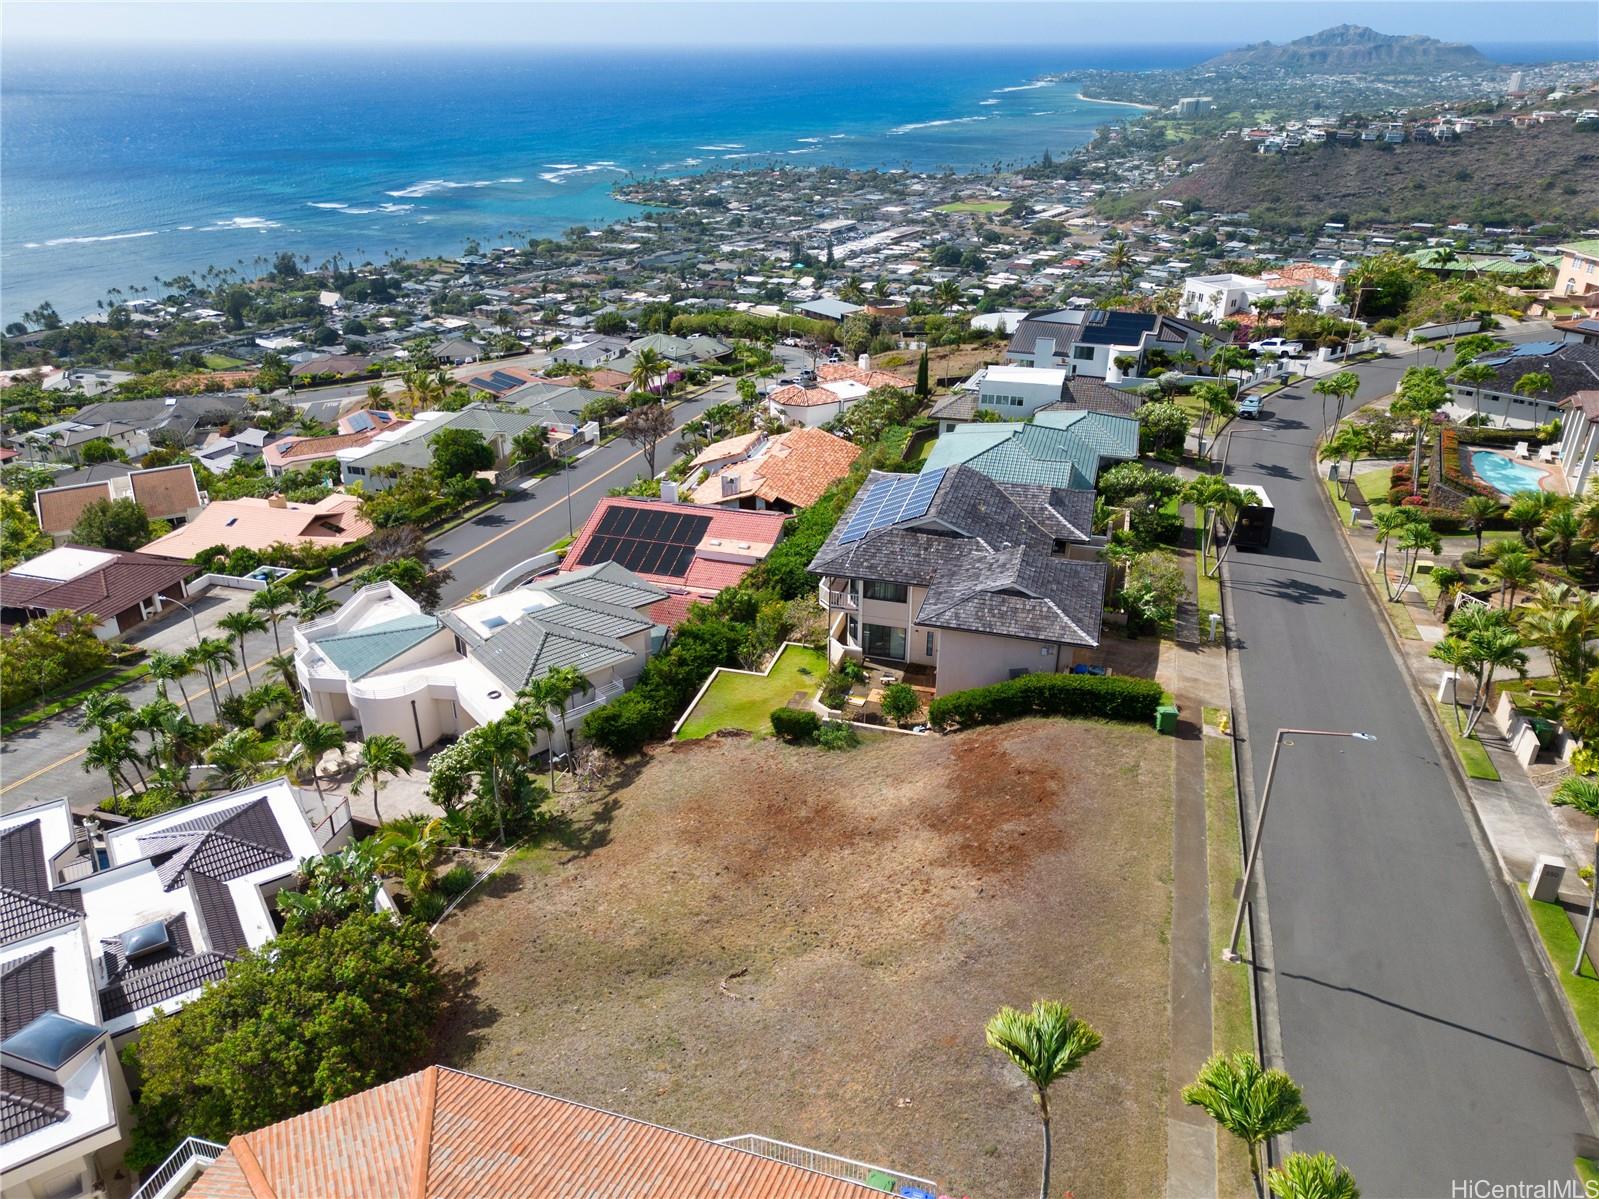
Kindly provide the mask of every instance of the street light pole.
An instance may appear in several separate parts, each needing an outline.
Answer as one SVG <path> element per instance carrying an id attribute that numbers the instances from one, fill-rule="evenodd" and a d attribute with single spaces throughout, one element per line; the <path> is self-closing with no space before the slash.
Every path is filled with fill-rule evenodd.
<path id="1" fill-rule="evenodd" d="M 1236 963 L 1242 960 L 1237 950 L 1250 885 L 1260 850 L 1263 825 L 1270 799 L 1278 758 L 1286 736 L 1317 736 L 1350 738 L 1374 743 L 1377 739 L 1372 733 L 1294 728 L 1278 729 L 1258 810 L 1252 833 L 1238 905 L 1228 944 L 1222 955 L 1225 961 Z"/>
<path id="2" fill-rule="evenodd" d="M 185 603 L 174 598 L 158 594 L 157 596 L 158 612 L 161 605 L 171 603 L 180 607 L 189 615 L 194 629 L 197 643 L 202 639 L 200 630 L 195 615 L 190 607 Z"/>

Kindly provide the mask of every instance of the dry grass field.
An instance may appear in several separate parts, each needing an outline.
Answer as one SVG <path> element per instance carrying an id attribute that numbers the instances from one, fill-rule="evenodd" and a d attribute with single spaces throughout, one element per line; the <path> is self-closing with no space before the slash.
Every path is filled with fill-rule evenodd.
<path id="1" fill-rule="evenodd" d="M 525 854 L 440 929 L 443 961 L 464 971 L 469 992 L 444 1041 L 444 1062 L 713 1138 L 751 1131 L 937 1179 L 947 1193 L 999 1199 L 1036 1192 L 1039 1139 L 1031 1096 L 1012 1067 L 983 1043 L 983 1022 L 1001 1004 L 1062 997 L 1103 1032 L 1106 1045 L 1056 1090 L 1056 1194 L 1070 1187 L 1077 1198 L 1158 1194 L 1164 1189 L 1170 879 L 1171 743 L 1143 729 L 1083 722 L 1033 720 L 941 738 L 881 737 L 842 754 L 743 738 L 669 744 L 578 817 L 567 843 Z"/>

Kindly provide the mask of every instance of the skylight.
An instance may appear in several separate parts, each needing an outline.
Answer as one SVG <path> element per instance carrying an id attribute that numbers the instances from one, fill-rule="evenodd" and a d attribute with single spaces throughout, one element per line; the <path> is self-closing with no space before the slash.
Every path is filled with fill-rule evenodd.
<path id="1" fill-rule="evenodd" d="M 102 1028 L 63 1015 L 54 1011 L 46 1011 L 0 1044 L 0 1059 L 8 1066 L 30 1076 L 59 1082 L 59 1073 L 104 1034 Z"/>
<path id="2" fill-rule="evenodd" d="M 131 961 L 164 951 L 172 946 L 168 928 L 164 921 L 154 921 L 142 925 L 122 934 L 120 938 L 123 948 L 124 956 Z"/>

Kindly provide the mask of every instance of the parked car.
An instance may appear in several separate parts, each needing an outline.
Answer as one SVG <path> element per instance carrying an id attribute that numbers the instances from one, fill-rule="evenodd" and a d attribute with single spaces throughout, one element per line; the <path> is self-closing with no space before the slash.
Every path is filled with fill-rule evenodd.
<path id="1" fill-rule="evenodd" d="M 802 370 L 799 376 L 799 385 L 806 387 L 813 387 L 817 384 L 818 380 L 816 372 L 812 370 Z"/>
<path id="2" fill-rule="evenodd" d="M 1259 395 L 1248 395 L 1239 401 L 1237 408 L 1237 414 L 1239 418 L 1253 420 L 1261 418 L 1263 401 Z"/>
<path id="3" fill-rule="evenodd" d="M 1274 353 L 1280 356 L 1300 356 L 1303 352 L 1302 343 L 1277 337 L 1262 340 L 1249 343 L 1249 350 L 1258 353 Z"/>

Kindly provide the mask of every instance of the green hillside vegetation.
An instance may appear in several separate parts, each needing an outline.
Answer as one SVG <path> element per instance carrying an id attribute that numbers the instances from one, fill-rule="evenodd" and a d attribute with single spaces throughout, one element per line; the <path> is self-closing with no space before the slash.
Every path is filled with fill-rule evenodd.
<path id="1" fill-rule="evenodd" d="M 1194 199 L 1207 211 L 1248 211 L 1254 224 L 1264 229 L 1313 232 L 1330 220 L 1358 227 L 1384 223 L 1414 223 L 1530 226 L 1538 222 L 1569 231 L 1599 223 L 1599 132 L 1584 131 L 1564 120 L 1524 129 L 1501 127 L 1475 130 L 1453 144 L 1406 143 L 1383 149 L 1369 143 L 1308 145 L 1280 155 L 1259 154 L 1254 146 L 1234 139 L 1185 142 L 1176 156 L 1203 165 L 1154 194 L 1117 198 L 1144 208 L 1151 199 Z"/>

